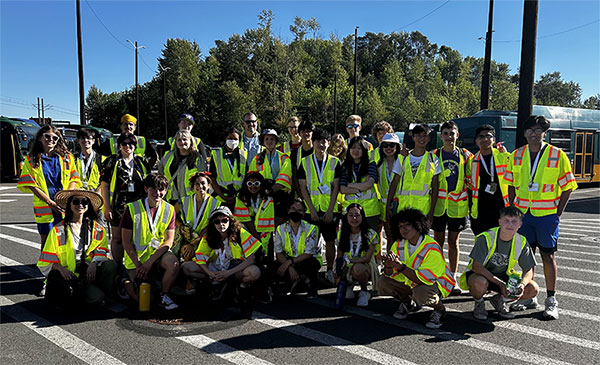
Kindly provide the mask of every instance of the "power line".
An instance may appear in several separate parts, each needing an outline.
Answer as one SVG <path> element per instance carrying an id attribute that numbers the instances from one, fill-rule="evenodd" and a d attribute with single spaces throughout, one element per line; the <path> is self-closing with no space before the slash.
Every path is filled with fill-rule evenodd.
<path id="1" fill-rule="evenodd" d="M 427 17 L 435 12 L 441 8 L 446 5 L 451 1 L 449 0 L 447 0 L 447 1 L 437 7 L 428 13 L 421 17 L 403 26 L 392 31 L 393 32 L 400 30 L 416 23 Z"/>
<path id="2" fill-rule="evenodd" d="M 130 47 L 126 44 L 124 42 L 120 41 L 118 37 L 116 37 L 104 23 L 96 13 L 88 1 L 86 0 L 86 3 L 92 12 L 93 14 L 102 25 L 105 29 L 115 40 L 116 41 L 124 47 L 128 49 L 130 49 Z"/>
<path id="3" fill-rule="evenodd" d="M 562 31 L 553 33 L 538 37 L 537 40 L 543 39 L 551 37 L 569 32 L 585 27 L 598 22 L 600 21 L 600 19 L 597 19 L 593 21 L 582 25 L 581 25 Z M 492 42 L 496 43 L 508 43 L 521 42 L 521 40 L 497 40 Z"/>
<path id="4" fill-rule="evenodd" d="M 140 52 L 139 57 L 141 58 L 142 62 L 151 72 L 155 72 L 155 70 L 154 70 L 147 64 L 145 60 L 141 54 Z"/>

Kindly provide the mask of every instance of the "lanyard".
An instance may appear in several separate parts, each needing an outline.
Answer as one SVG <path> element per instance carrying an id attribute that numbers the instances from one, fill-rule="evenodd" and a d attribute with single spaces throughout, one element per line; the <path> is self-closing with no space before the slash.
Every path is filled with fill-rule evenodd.
<path id="1" fill-rule="evenodd" d="M 129 183 L 130 182 L 133 180 L 134 166 L 134 162 L 133 158 L 131 161 L 131 165 L 128 163 L 123 159 L 121 159 L 122 165 L 127 174 L 128 178 Z"/>
<path id="2" fill-rule="evenodd" d="M 358 238 L 359 239 L 355 242 L 354 242 L 351 240 L 352 245 L 351 250 L 352 257 L 354 258 L 358 256 L 361 245 L 362 238 L 360 232 Z"/>
<path id="3" fill-rule="evenodd" d="M 80 158 L 82 166 L 82 171 L 83 177 L 87 180 L 89 179 L 89 175 L 91 171 L 91 167 L 93 162 L 95 158 L 95 153 L 92 149 L 92 151 L 87 160 L 85 159 L 84 158 L 83 154 L 80 154 Z"/>
<path id="4" fill-rule="evenodd" d="M 388 186 L 391 182 L 393 179 L 393 168 L 394 164 L 388 165 L 387 160 L 385 161 L 384 162 L 384 167 L 383 165 L 386 174 Z M 391 169 L 389 168 L 390 166 L 391 168 Z"/>
<path id="5" fill-rule="evenodd" d="M 257 196 L 256 200 L 252 200 L 254 199 L 250 198 L 250 204 L 253 210 L 254 215 L 258 215 L 261 202 L 262 202 L 262 199 L 259 197 L 261 196 Z"/>
<path id="6" fill-rule="evenodd" d="M 230 158 L 228 158 L 224 153 L 224 158 L 227 162 L 230 167 L 230 169 L 232 173 L 233 174 L 235 170 L 234 171 L 235 163 L 236 162 L 232 163 Z"/>
<path id="7" fill-rule="evenodd" d="M 544 142 L 542 142 L 542 145 L 540 149 L 536 154 L 536 157 L 533 166 L 531 166 L 531 167 L 530 174 L 530 181 L 531 183 L 534 179 L 537 169 L 540 157 L 543 153 L 546 147 Z M 531 164 L 531 162 L 530 160 L 530 166 Z"/>
<path id="8" fill-rule="evenodd" d="M 494 180 L 494 175 L 495 177 L 494 170 L 495 163 L 494 158 L 492 153 L 491 158 L 489 171 L 482 154 L 480 162 L 484 168 L 485 172 L 491 177 L 491 181 L 493 184 Z"/>
<path id="9" fill-rule="evenodd" d="M 200 208 L 200 210 L 198 213 L 196 209 L 197 205 L 197 201 L 195 197 L 194 196 L 193 203 L 194 219 L 193 230 L 195 230 L 199 223 L 204 213 L 205 208 L 209 199 L 208 196 L 206 196 Z"/>
<path id="10" fill-rule="evenodd" d="M 328 155 L 326 153 L 320 167 L 317 161 L 316 154 L 313 154 L 313 158 L 315 167 L 318 177 L 320 184 L 322 181 L 323 175 L 325 167 L 327 160 Z"/>
<path id="11" fill-rule="evenodd" d="M 155 213 L 154 218 L 151 218 L 151 214 L 149 205 L 148 204 L 148 199 L 147 197 L 144 201 L 146 211 L 148 218 L 151 234 L 155 236 L 156 228 L 160 214 L 159 215 L 160 204 L 157 204 Z"/>

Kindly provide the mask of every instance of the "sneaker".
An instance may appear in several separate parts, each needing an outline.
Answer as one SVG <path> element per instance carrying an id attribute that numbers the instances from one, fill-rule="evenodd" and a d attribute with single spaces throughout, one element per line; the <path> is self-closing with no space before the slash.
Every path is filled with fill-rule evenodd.
<path id="1" fill-rule="evenodd" d="M 161 293 L 161 301 L 160 305 L 166 309 L 167 310 L 173 310 L 178 308 L 178 305 L 175 303 L 173 301 L 168 295 L 168 294 L 163 293 L 162 295 Z"/>
<path id="2" fill-rule="evenodd" d="M 473 317 L 478 320 L 486 320 L 488 316 L 488 313 L 485 306 L 485 301 L 483 300 L 479 300 L 481 301 L 475 301 L 473 313 Z"/>
<path id="3" fill-rule="evenodd" d="M 530 309 L 537 309 L 539 305 L 536 297 L 533 298 L 524 300 L 520 300 L 516 301 L 510 305 L 510 310 L 513 311 L 522 311 Z"/>
<path id="4" fill-rule="evenodd" d="M 359 294 L 359 295 L 356 306 L 357 305 L 359 307 L 364 307 L 368 306 L 369 301 L 371 297 L 370 293 L 367 291 L 363 291 L 361 290 Z"/>
<path id="5" fill-rule="evenodd" d="M 36 296 L 41 297 L 45 297 L 46 291 L 46 282 L 44 282 L 42 287 L 40 291 L 37 294 L 36 292 Z"/>
<path id="6" fill-rule="evenodd" d="M 559 317 L 558 306 L 558 302 L 555 297 L 556 296 L 550 296 L 546 298 L 545 303 L 545 309 L 543 313 L 543 316 L 548 319 L 558 319 Z"/>
<path id="7" fill-rule="evenodd" d="M 345 299 L 350 300 L 355 298 L 355 296 L 352 285 L 348 285 L 346 292 Z"/>
<path id="8" fill-rule="evenodd" d="M 431 315 L 429 320 L 426 324 L 426 327 L 433 329 L 437 329 L 441 327 L 443 324 L 446 315 L 446 311 L 445 309 L 441 311 L 434 310 Z"/>
<path id="9" fill-rule="evenodd" d="M 394 318 L 399 319 L 406 319 L 408 315 L 409 311 L 407 307 L 406 303 L 401 303 L 398 308 L 396 312 L 393 315 Z"/>
<path id="10" fill-rule="evenodd" d="M 186 286 L 185 291 L 186 295 L 195 295 L 196 293 L 196 286 L 194 281 L 190 279 L 188 279 L 186 283 Z"/>
<path id="11" fill-rule="evenodd" d="M 500 294 L 495 294 L 490 300 L 490 302 L 501 318 L 507 319 L 511 319 L 515 317 L 515 314 L 510 312 L 508 309 L 507 303 L 504 300 L 502 295 Z"/>
<path id="12" fill-rule="evenodd" d="M 265 304 L 270 304 L 273 300 L 273 291 L 271 287 L 269 286 L 256 298 L 260 303 Z"/>
<path id="13" fill-rule="evenodd" d="M 288 296 L 292 295 L 294 290 L 298 285 L 300 282 L 300 280 L 293 281 L 289 288 L 287 292 L 286 291 L 286 296 Z"/>
<path id="14" fill-rule="evenodd" d="M 328 269 L 325 275 L 325 278 L 333 285 L 335 284 L 335 280 L 333 271 L 332 269 Z"/>
<path id="15" fill-rule="evenodd" d="M 314 299 L 318 297 L 318 291 L 315 289 L 310 288 L 308 291 L 307 296 L 308 299 Z"/>

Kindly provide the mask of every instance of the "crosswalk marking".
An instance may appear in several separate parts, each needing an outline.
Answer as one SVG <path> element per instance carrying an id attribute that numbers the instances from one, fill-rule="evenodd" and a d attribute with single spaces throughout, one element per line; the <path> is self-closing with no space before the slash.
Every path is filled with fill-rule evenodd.
<path id="1" fill-rule="evenodd" d="M 11 224 L 13 225 L 4 225 L 0 227 L 7 228 L 8 228 L 22 231 L 31 233 L 35 233 L 37 234 L 39 233 L 37 229 L 35 229 L 24 227 L 17 225 Z"/>
<path id="2" fill-rule="evenodd" d="M 37 333 L 46 339 L 55 344 L 60 348 L 78 358 L 88 364 L 96 364 L 100 365 L 109 364 L 126 364 L 111 355 L 99 349 L 48 321 L 27 310 L 11 300 L 4 296 L 0 296 L 1 311 L 29 329 Z"/>
<path id="3" fill-rule="evenodd" d="M 8 240 L 22 245 L 38 249 L 38 251 L 41 247 L 39 242 L 37 243 L 23 239 L 0 233 L 0 239 Z"/>
<path id="4" fill-rule="evenodd" d="M 182 341 L 234 364 L 243 365 L 270 365 L 272 363 L 245 352 L 239 350 L 220 342 L 214 340 L 204 335 L 193 335 L 191 336 L 178 336 L 177 339 Z"/>
<path id="5" fill-rule="evenodd" d="M 254 312 L 253 319 L 268 326 L 281 329 L 286 331 L 335 348 L 372 361 L 382 364 L 401 364 L 410 365 L 415 363 L 373 349 L 366 346 L 358 345 L 346 340 L 324 333 L 303 326 L 292 322 L 275 318 L 262 313 Z"/>

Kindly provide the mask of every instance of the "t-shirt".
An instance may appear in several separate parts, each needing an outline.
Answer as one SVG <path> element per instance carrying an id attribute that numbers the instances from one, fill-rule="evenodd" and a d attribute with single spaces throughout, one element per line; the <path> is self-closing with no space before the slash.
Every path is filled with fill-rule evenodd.
<path id="1" fill-rule="evenodd" d="M 214 250 L 216 256 L 215 260 L 209 262 L 208 265 L 209 270 L 214 272 L 217 271 L 224 271 L 229 269 L 231 261 L 233 260 L 233 255 L 230 244 L 228 239 L 223 240 L 223 249 Z"/>
<path id="2" fill-rule="evenodd" d="M 58 154 L 54 153 L 51 156 L 41 155 L 41 162 L 42 170 L 46 183 L 49 195 L 49 198 L 53 200 L 55 195 L 58 191 L 63 190 L 61 179 L 61 167 L 60 158 Z"/>
<path id="3" fill-rule="evenodd" d="M 314 152 L 314 147 L 312 147 L 308 150 L 303 150 L 301 144 L 296 148 L 294 148 L 290 154 L 290 156 L 293 168 L 294 168 L 299 165 L 298 164 L 298 149 L 301 149 L 301 154 L 300 158 L 302 159 L 310 155 Z"/>
<path id="4" fill-rule="evenodd" d="M 484 267 L 494 275 L 504 275 L 508 267 L 510 251 L 512 245 L 512 241 L 504 241 L 497 237 L 496 249 L 489 260 Z M 476 238 L 475 244 L 469 256 L 474 260 L 483 263 L 488 255 L 488 250 L 486 240 L 486 238 L 482 235 Z M 536 265 L 535 257 L 531 248 L 527 242 L 517 262 L 523 271 L 523 273 L 528 271 Z"/>
<path id="5" fill-rule="evenodd" d="M 311 226 L 308 222 L 302 220 L 298 229 L 298 234 L 294 235 L 291 227 L 289 223 L 284 223 L 282 226 L 282 233 L 288 233 L 290 238 L 290 247 L 292 252 L 292 256 L 295 257 L 299 256 L 298 250 L 299 240 L 303 232 L 305 235 Z M 305 244 L 304 253 L 316 256 L 318 255 L 320 250 L 318 229 L 314 229 L 305 239 Z M 281 253 L 286 254 L 285 249 L 285 240 L 282 240 L 278 234 L 273 235 L 274 249 L 275 253 Z"/>
<path id="6" fill-rule="evenodd" d="M 368 176 L 373 178 L 376 184 L 379 180 L 379 174 L 377 169 L 377 165 L 371 161 L 368 165 Z M 347 186 L 349 182 L 357 182 L 352 179 L 348 179 L 347 169 L 342 168 L 342 173 L 340 179 L 340 186 Z M 353 169 L 355 176 L 358 172 L 360 168 L 360 164 L 353 164 Z"/>
<path id="7" fill-rule="evenodd" d="M 255 135 L 251 137 L 247 137 L 246 135 L 243 136 L 243 140 L 244 148 L 247 152 L 247 161 L 252 161 L 256 155 L 260 152 L 261 144 L 260 146 L 259 135 L 257 132 Z"/>
<path id="8" fill-rule="evenodd" d="M 486 209 L 478 209 L 478 219 L 483 216 L 497 217 L 499 209 L 504 208 L 504 202 L 499 184 L 497 186 L 494 194 L 490 194 L 484 191 L 486 187 L 491 181 L 491 176 L 488 174 L 483 166 L 484 163 L 489 170 L 493 154 L 486 155 L 481 155 L 481 160 L 479 170 L 478 207 L 486 207 Z M 494 181 L 497 185 L 499 179 L 494 165 L 493 171 Z"/>
<path id="9" fill-rule="evenodd" d="M 422 160 L 429 152 L 427 152 L 421 156 L 414 156 L 411 152 L 409 155 L 409 159 L 412 172 L 413 176 L 414 177 Z M 434 155 L 432 155 L 432 161 L 434 165 L 435 168 L 434 175 L 437 175 L 441 173 L 441 171 L 440 162 L 438 157 Z"/>
<path id="10" fill-rule="evenodd" d="M 334 179 L 336 179 L 341 178 L 343 171 L 342 164 L 338 162 L 334 172 Z M 299 168 L 297 174 L 297 179 L 306 179 L 306 172 L 304 168 Z M 317 160 L 317 164 L 321 165 L 323 161 L 321 160 Z"/>
<path id="11" fill-rule="evenodd" d="M 131 230 L 133 230 L 133 224 L 132 217 L 131 217 L 129 209 L 125 209 L 123 216 L 121 221 L 120 228 Z M 173 216 L 171 220 L 168 225 L 167 230 L 173 230 L 175 227 L 175 214 L 173 214 Z M 153 219 L 157 211 L 158 206 L 156 207 L 150 207 L 150 217 Z"/>
<path id="12" fill-rule="evenodd" d="M 455 148 L 450 154 L 442 149 L 441 150 L 442 161 L 445 172 L 444 172 L 446 180 L 448 186 L 447 190 L 450 192 L 455 191 L 458 180 L 459 170 L 461 168 L 460 163 L 459 151 Z"/>

